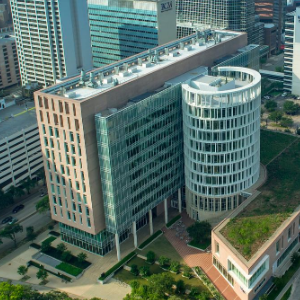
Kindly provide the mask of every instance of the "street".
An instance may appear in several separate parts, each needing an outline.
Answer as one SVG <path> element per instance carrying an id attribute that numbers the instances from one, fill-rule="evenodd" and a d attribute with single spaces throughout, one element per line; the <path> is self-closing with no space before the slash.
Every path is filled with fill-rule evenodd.
<path id="1" fill-rule="evenodd" d="M 50 213 L 42 214 L 37 213 L 35 207 L 36 203 L 41 199 L 39 190 L 23 201 L 19 202 L 7 209 L 2 213 L 0 213 L 0 223 L 6 216 L 11 216 L 17 219 L 19 223 L 23 226 L 23 232 L 16 235 L 18 242 L 26 237 L 26 227 L 33 226 L 35 231 L 37 231 L 51 221 Z M 0 253 L 5 251 L 8 249 L 13 247 L 14 245 L 13 241 L 9 239 L 3 238 L 2 239 L 3 244 L 0 245 Z M 24 209 L 15 214 L 12 213 L 13 208 L 21 203 L 25 205 Z M 4 228 L 6 224 L 0 224 L 0 230 Z"/>

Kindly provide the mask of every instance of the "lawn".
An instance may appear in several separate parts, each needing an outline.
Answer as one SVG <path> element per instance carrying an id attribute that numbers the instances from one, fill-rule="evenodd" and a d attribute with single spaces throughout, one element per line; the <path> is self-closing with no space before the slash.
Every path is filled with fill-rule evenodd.
<path id="1" fill-rule="evenodd" d="M 288 145 L 293 142 L 296 138 L 296 137 L 280 133 L 263 130 L 261 130 L 261 152 L 260 150 L 261 156 L 261 163 L 265 165 L 267 164 L 277 155 Z"/>
<path id="2" fill-rule="evenodd" d="M 182 258 L 173 247 L 165 237 L 166 236 L 162 235 L 144 249 L 142 250 L 138 250 L 137 253 L 146 256 L 147 252 L 152 251 L 155 253 L 157 258 L 161 256 L 164 256 L 170 258 L 171 260 L 180 262 L 182 264 L 184 263 Z"/>
<path id="3" fill-rule="evenodd" d="M 160 267 L 160 266 L 156 264 L 151 264 L 153 265 L 148 264 L 145 260 L 138 257 L 134 257 L 128 264 L 127 262 L 127 266 L 131 267 L 133 265 L 137 265 L 138 269 L 143 266 L 149 266 L 151 275 L 152 274 L 156 274 L 164 272 L 163 271 Z"/>
<path id="4" fill-rule="evenodd" d="M 261 194 L 246 207 L 238 216 L 233 219 L 223 228 L 221 232 L 248 261 L 252 256 L 276 230 L 281 225 L 285 219 L 289 217 L 294 210 L 300 203 L 300 140 L 297 140 L 293 146 L 286 150 L 272 162 L 267 166 L 268 174 L 268 178 L 265 184 L 260 188 Z M 287 145 L 291 140 L 287 141 L 283 134 L 279 134 L 278 143 L 272 141 L 274 136 L 267 131 L 262 136 L 266 138 L 262 143 L 264 151 L 261 152 L 265 154 L 268 144 L 271 153 L 272 152 L 274 157 L 280 150 L 276 149 L 276 153 L 272 148 L 276 145 L 282 145 L 285 139 Z M 265 161 L 273 159 L 268 153 L 268 159 L 263 155 Z"/>
<path id="5" fill-rule="evenodd" d="M 83 270 L 81 269 L 64 262 L 63 262 L 56 266 L 56 269 L 63 271 L 67 273 L 76 277 L 77 276 L 81 273 L 82 273 Z"/>

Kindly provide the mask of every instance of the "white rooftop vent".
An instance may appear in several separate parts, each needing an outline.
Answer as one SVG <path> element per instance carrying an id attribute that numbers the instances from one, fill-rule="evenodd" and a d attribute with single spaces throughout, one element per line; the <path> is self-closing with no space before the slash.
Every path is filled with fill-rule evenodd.
<path id="1" fill-rule="evenodd" d="M 120 72 L 119 75 L 120 77 L 124 77 L 128 76 L 128 72 L 126 71 L 122 71 L 124 72 Z"/>
<path id="2" fill-rule="evenodd" d="M 129 69 L 130 74 L 131 73 L 135 73 L 139 71 L 138 70 L 137 67 L 133 67 Z"/>
<path id="3" fill-rule="evenodd" d="M 103 79 L 103 83 L 106 84 L 113 82 L 112 81 L 112 77 L 107 77 Z"/>
<path id="4" fill-rule="evenodd" d="M 68 94 L 63 95 L 67 98 L 75 98 L 77 94 L 75 93 L 77 92 L 71 92 Z"/>
<path id="5" fill-rule="evenodd" d="M 187 51 L 191 51 L 193 49 L 192 46 L 189 45 L 185 47 L 184 50 Z"/>
<path id="6" fill-rule="evenodd" d="M 169 53 L 169 56 L 173 57 L 177 57 L 180 53 L 178 51 L 174 51 L 174 52 Z"/>
<path id="7" fill-rule="evenodd" d="M 142 66 L 144 68 L 149 68 L 151 65 L 151 63 L 150 63 L 146 62 L 148 63 L 143 63 Z"/>

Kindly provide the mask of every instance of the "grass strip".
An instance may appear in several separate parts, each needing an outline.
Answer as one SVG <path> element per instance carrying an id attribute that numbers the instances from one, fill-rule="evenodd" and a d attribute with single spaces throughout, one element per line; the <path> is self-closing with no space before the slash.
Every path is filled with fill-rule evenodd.
<path id="1" fill-rule="evenodd" d="M 101 274 L 101 277 L 100 275 L 99 280 L 103 280 L 116 271 L 120 268 L 132 258 L 136 256 L 137 255 L 136 252 L 132 252 L 129 254 L 116 264 L 110 269 L 106 272 Z"/>
<path id="2" fill-rule="evenodd" d="M 288 300 L 290 296 L 292 288 L 292 285 L 286 292 L 282 298 L 280 299 L 283 300 Z"/>
<path id="3" fill-rule="evenodd" d="M 161 232 L 163 231 L 159 230 L 152 235 L 146 240 L 142 243 L 140 245 L 138 248 L 142 250 L 144 248 L 155 239 L 163 233 Z"/>
<path id="4" fill-rule="evenodd" d="M 61 262 L 60 264 L 55 267 L 57 269 L 65 272 L 71 275 L 76 277 L 84 271 L 81 269 L 64 262 Z"/>
<path id="5" fill-rule="evenodd" d="M 171 226 L 181 218 L 181 215 L 180 214 L 178 215 L 168 222 L 166 225 L 167 228 L 171 227 Z"/>

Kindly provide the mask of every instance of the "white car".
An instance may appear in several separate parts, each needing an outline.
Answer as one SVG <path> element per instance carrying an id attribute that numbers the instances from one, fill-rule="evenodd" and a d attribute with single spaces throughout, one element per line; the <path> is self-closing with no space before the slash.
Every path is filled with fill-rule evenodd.
<path id="1" fill-rule="evenodd" d="M 285 91 L 282 95 L 282 97 L 288 96 L 287 95 L 287 93 Z"/>

